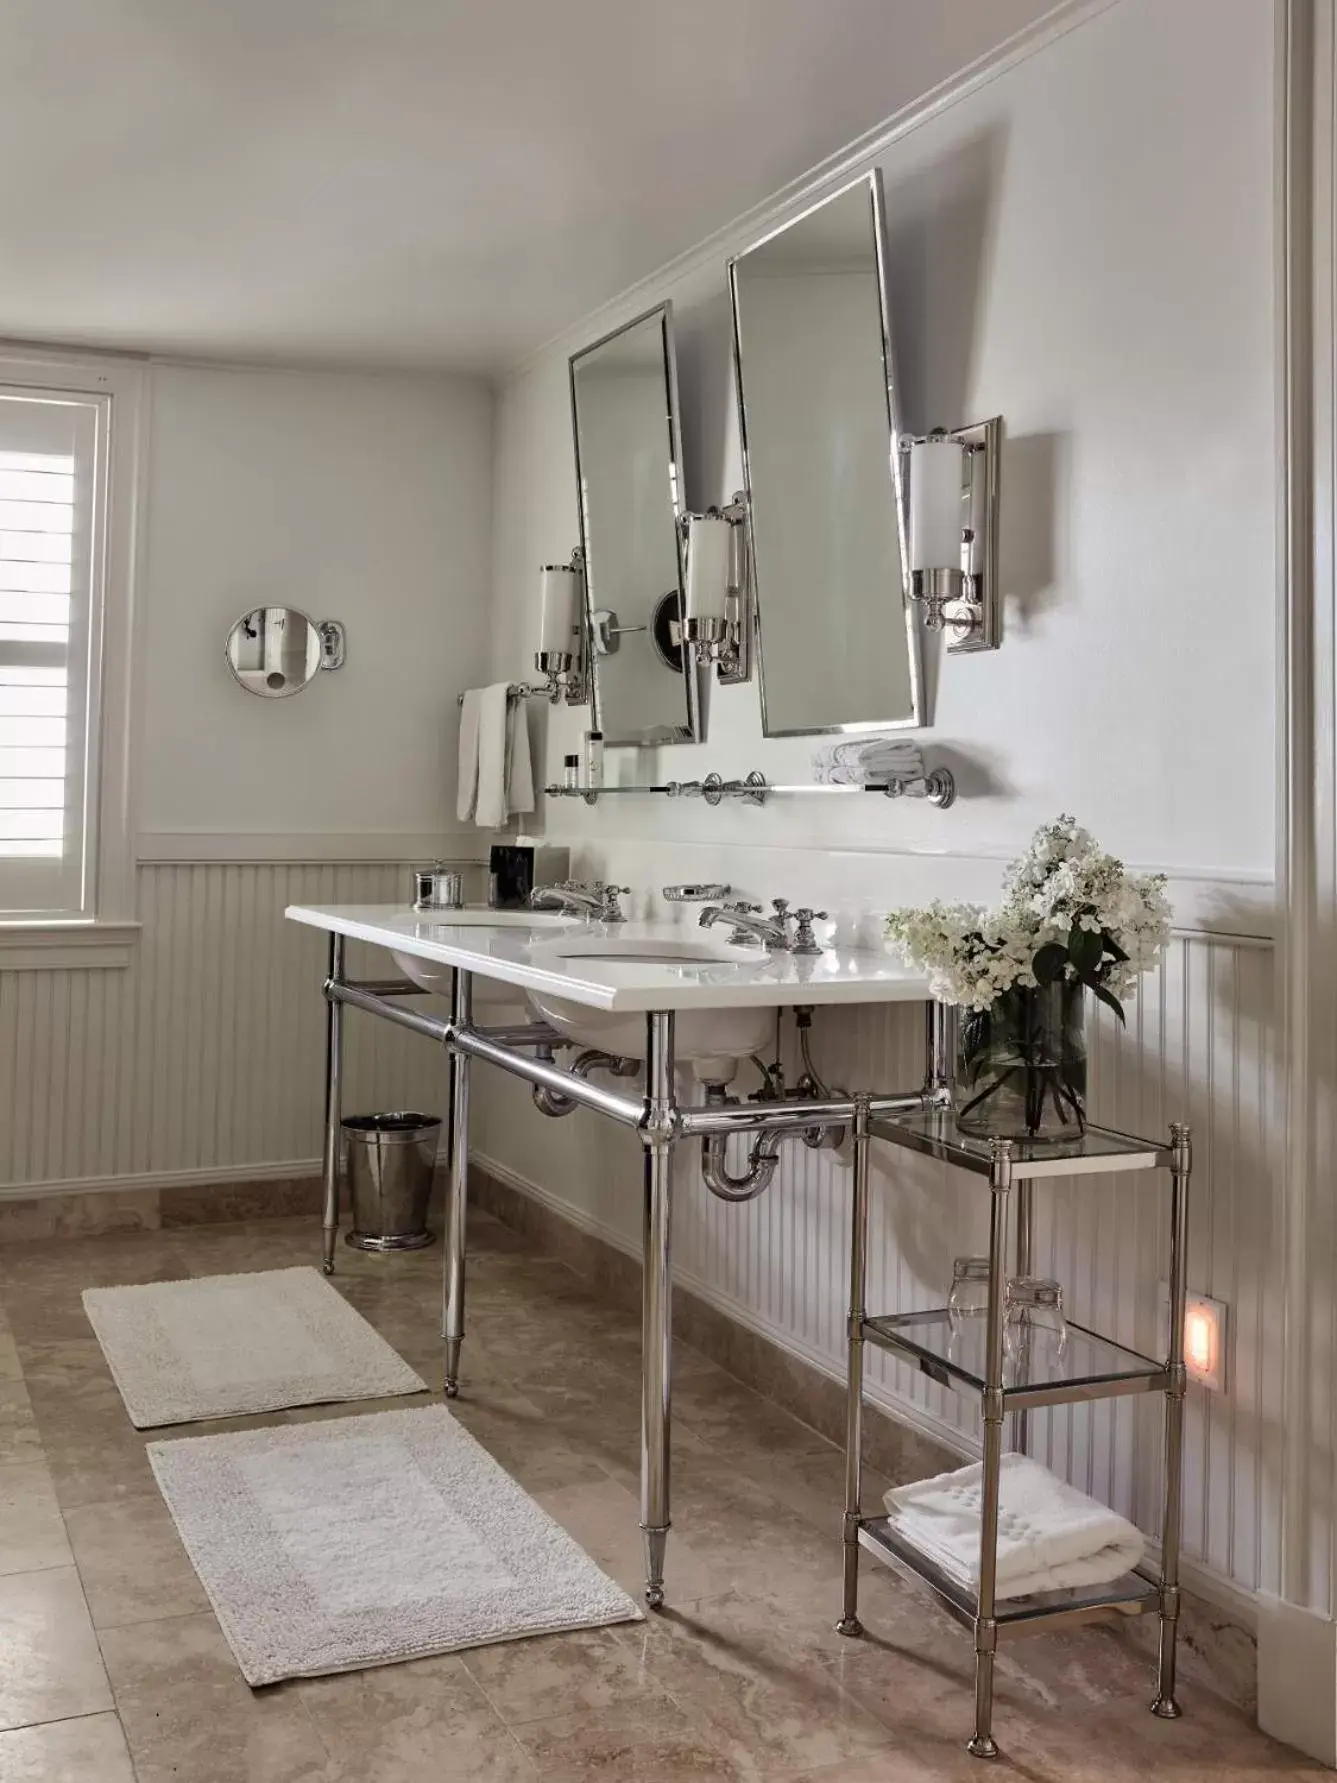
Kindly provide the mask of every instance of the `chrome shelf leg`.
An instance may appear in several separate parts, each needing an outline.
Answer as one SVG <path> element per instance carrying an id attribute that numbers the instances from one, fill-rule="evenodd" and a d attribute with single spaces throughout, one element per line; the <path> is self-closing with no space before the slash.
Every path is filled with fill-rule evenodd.
<path id="1" fill-rule="evenodd" d="M 333 1275 L 339 1216 L 339 1174 L 341 1139 L 341 1102 L 343 1005 L 329 994 L 331 986 L 343 981 L 345 940 L 342 935 L 330 932 L 326 989 L 326 1082 L 323 1163 L 322 1268 L 325 1276 Z"/>
<path id="2" fill-rule="evenodd" d="M 854 1638 L 864 1633 L 858 1617 L 858 1596 L 860 1553 L 858 1538 L 861 1513 L 864 1336 L 862 1327 L 866 1313 L 867 1250 L 870 1184 L 869 1096 L 861 1093 L 854 1098 L 853 1144 L 854 1148 L 848 1325 L 847 1404 L 845 1463 L 845 1506 L 843 1526 L 843 1590 L 842 1617 L 836 1625 L 837 1633 Z"/>
<path id="3" fill-rule="evenodd" d="M 988 1322 L 983 1410 L 983 1459 L 981 1489 L 981 1536 L 979 1584 L 975 1624 L 975 1730 L 967 1748 L 972 1757 L 995 1758 L 1000 1752 L 992 1732 L 994 1664 L 997 1636 L 995 1591 L 1004 1408 L 1003 1385 L 1006 1249 L 1009 1195 L 1012 1185 L 1011 1142 L 995 1139 L 990 1176 L 991 1187 Z"/>
<path id="4" fill-rule="evenodd" d="M 643 1279 L 641 1517 L 646 1557 L 645 1599 L 651 1609 L 663 1607 L 665 1551 L 670 1522 L 670 1419 L 671 1303 L 670 1220 L 674 1108 L 674 1016 L 656 1011 L 647 1016 L 646 1125 L 642 1134 L 644 1146 L 644 1275 Z"/>
<path id="5" fill-rule="evenodd" d="M 443 1266 L 443 1334 L 445 1345 L 444 1397 L 458 1397 L 461 1348 L 464 1336 L 464 1318 L 469 1142 L 469 1103 L 471 1058 L 452 1046 L 449 1051 L 449 1126 L 448 1169 Z M 458 969 L 453 974 L 452 1023 L 469 1026 L 472 1015 L 472 974 Z"/>
<path id="6" fill-rule="evenodd" d="M 1160 1587 L 1157 1695 L 1150 1704 L 1152 1713 L 1163 1719 L 1177 1719 L 1183 1714 L 1175 1696 L 1177 1630 L 1180 1604 L 1179 1567 L 1183 1426 L 1186 1371 L 1183 1358 L 1189 1189 L 1192 1161 L 1190 1128 L 1175 1123 L 1171 1128 L 1172 1169 L 1170 1300 L 1167 1357 L 1171 1383 L 1166 1394 L 1165 1425 L 1165 1490 Z"/>
<path id="7" fill-rule="evenodd" d="M 1029 1180 L 1021 1180 L 1016 1186 L 1015 1274 L 1022 1279 L 1032 1274 L 1033 1254 L 1033 1183 Z M 1023 1454 L 1029 1452 L 1030 1416 L 1028 1411 L 1022 1410 L 1013 1416 L 1013 1446 L 1016 1451 Z"/>

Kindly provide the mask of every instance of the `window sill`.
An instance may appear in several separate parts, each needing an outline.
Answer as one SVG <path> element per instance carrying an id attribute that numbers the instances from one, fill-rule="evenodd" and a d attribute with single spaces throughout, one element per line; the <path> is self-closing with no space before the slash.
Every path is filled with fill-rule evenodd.
<path id="1" fill-rule="evenodd" d="M 54 970 L 126 968 L 131 962 L 143 925 L 133 921 L 39 922 L 0 923 L 0 972 L 19 970 Z"/>

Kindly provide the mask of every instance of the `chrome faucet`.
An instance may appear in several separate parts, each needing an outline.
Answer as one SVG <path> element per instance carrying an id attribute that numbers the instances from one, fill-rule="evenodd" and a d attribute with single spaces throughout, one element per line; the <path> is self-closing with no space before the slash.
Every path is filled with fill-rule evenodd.
<path id="1" fill-rule="evenodd" d="M 759 914 L 762 906 L 743 901 L 707 906 L 700 914 L 699 925 L 708 928 L 719 922 L 730 923 L 733 931 L 728 938 L 731 944 L 742 946 L 760 941 L 769 949 L 777 952 L 790 950 L 788 900 L 776 899 L 772 901 L 775 917 L 764 917 Z"/>
<path id="2" fill-rule="evenodd" d="M 537 888 L 530 893 L 529 902 L 533 908 L 557 908 L 607 923 L 622 923 L 625 919 L 619 904 L 619 896 L 629 892 L 630 887 L 619 887 L 600 881 L 589 882 L 567 881 Z"/>

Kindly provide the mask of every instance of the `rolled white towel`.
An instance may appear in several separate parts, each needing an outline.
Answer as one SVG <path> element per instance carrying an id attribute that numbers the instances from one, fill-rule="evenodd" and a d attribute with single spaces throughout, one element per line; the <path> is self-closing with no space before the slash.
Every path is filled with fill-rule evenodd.
<path id="1" fill-rule="evenodd" d="M 1137 1527 L 1022 1454 L 1007 1454 L 1001 1459 L 996 1594 L 1000 1599 L 1106 1583 L 1123 1575 L 1141 1560 L 1146 1543 Z M 896 1531 L 966 1589 L 974 1592 L 979 1582 L 982 1465 L 975 1463 L 957 1471 L 889 1490 L 884 1499 L 889 1521 Z"/>
<path id="2" fill-rule="evenodd" d="M 862 785 L 885 779 L 915 779 L 924 777 L 923 753 L 917 744 L 906 739 L 884 736 L 871 736 L 822 746 L 813 752 L 812 763 L 816 782 L 826 784 Z"/>

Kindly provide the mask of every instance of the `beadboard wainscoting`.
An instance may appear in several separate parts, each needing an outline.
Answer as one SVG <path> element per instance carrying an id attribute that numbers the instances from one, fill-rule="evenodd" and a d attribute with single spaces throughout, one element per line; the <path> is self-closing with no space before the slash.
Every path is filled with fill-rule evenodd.
<path id="1" fill-rule="evenodd" d="M 23 1198 L 43 1192 L 221 1183 L 318 1171 L 323 1118 L 325 938 L 282 919 L 289 903 L 405 902 L 409 868 L 403 862 L 323 864 L 272 862 L 146 865 L 138 872 L 139 941 L 126 968 L 0 971 L 0 1197 Z M 391 1026 L 354 1017 L 346 1023 L 346 1110 L 415 1106 L 445 1110 L 445 1065 L 436 1049 Z M 373 966 L 373 952 L 352 945 L 349 969 L 362 974 Z M 373 969 L 383 977 L 389 961 L 381 954 Z"/>
<path id="2" fill-rule="evenodd" d="M 1281 1356 L 1280 1245 L 1268 1152 L 1273 1038 L 1273 952 L 1268 945 L 1220 937 L 1178 937 L 1130 1010 L 1126 1033 L 1102 1012 L 1093 1026 L 1093 1101 L 1099 1119 L 1152 1134 L 1183 1117 L 1195 1132 L 1190 1284 L 1230 1305 L 1227 1392 L 1217 1396 L 1190 1389 L 1185 1466 L 1185 1539 L 1195 1585 L 1248 1620 L 1250 1595 L 1277 1589 L 1280 1562 L 1275 1489 L 1280 1459 Z M 848 1153 L 812 1152 L 792 1142 L 770 1191 L 749 1205 L 725 1206 L 705 1191 L 691 1144 L 680 1146 L 674 1216 L 675 1275 L 703 1298 L 831 1376 L 843 1372 L 850 1188 Z M 1037 1190 L 1035 1267 L 1062 1280 L 1073 1317 L 1147 1352 L 1164 1352 L 1164 1318 L 1157 1287 L 1166 1270 L 1168 1180 L 1102 1177 Z M 475 1150 L 489 1170 L 625 1250 L 638 1253 L 640 1240 L 639 1147 L 635 1138 L 582 1112 L 556 1122 L 535 1115 L 523 1085 L 482 1070 L 476 1076 Z M 878 1144 L 869 1306 L 892 1309 L 943 1304 L 954 1255 L 984 1248 L 987 1232 L 987 1187 L 926 1159 Z M 1160 1400 L 1149 1397 L 1032 1415 L 1036 1453 L 1155 1536 L 1159 1528 Z M 816 1014 L 815 1059 L 828 1083 L 884 1089 L 917 1084 L 924 1060 L 920 1011 L 863 1009 Z M 886 1409 L 962 1449 L 974 1435 L 961 1401 L 902 1364 L 869 1351 L 869 1394 Z"/>

